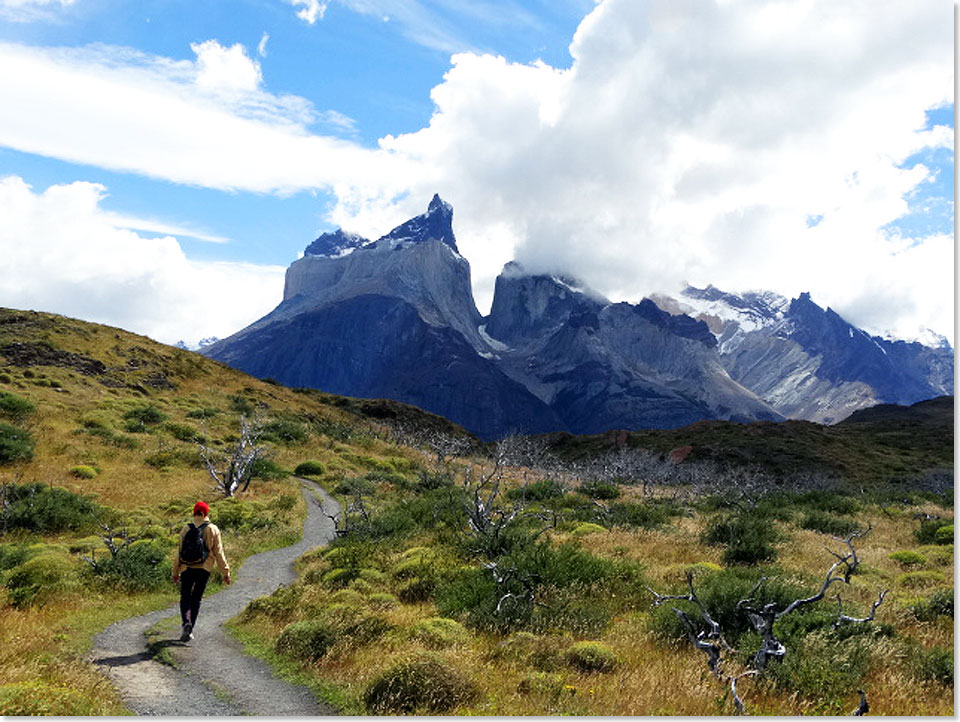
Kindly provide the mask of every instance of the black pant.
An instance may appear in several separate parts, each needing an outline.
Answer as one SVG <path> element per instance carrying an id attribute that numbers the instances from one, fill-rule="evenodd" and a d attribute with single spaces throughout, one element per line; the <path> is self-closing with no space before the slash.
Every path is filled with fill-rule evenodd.
<path id="1" fill-rule="evenodd" d="M 183 624 L 190 623 L 195 626 L 203 593 L 211 573 L 201 568 L 187 568 L 180 574 L 180 589 L 181 593 L 180 602 L 181 619 Z"/>

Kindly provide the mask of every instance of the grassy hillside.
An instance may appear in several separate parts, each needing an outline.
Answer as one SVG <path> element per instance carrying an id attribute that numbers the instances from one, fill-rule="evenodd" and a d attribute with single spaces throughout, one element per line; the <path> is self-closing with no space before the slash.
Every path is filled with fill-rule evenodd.
<path id="1" fill-rule="evenodd" d="M 643 448 L 666 454 L 675 449 L 691 446 L 685 462 L 713 461 L 723 468 L 748 466 L 760 469 L 774 476 L 785 477 L 798 472 L 819 472 L 859 485 L 904 484 L 910 486 L 932 469 L 953 469 L 954 426 L 953 397 L 941 397 L 907 407 L 884 405 L 859 411 L 841 423 L 829 426 L 803 421 L 741 423 L 724 421 L 703 421 L 675 430 L 644 430 L 632 432 L 613 432 L 594 436 L 550 435 L 546 437 L 552 449 L 565 460 L 575 461 L 617 448 Z"/>
<path id="2" fill-rule="evenodd" d="M 0 714 L 121 714 L 123 702 L 83 656 L 95 632 L 117 619 L 169 604 L 176 593 L 167 580 L 174 535 L 198 497 L 210 501 L 232 564 L 253 551 L 286 543 L 295 535 L 305 512 L 291 472 L 299 466 L 354 510 L 343 521 L 351 528 L 329 548 L 303 557 L 299 582 L 251 604 L 232 624 L 237 636 L 285 675 L 303 682 L 348 713 L 565 714 L 731 714 L 729 687 L 715 679 L 682 630 L 674 605 L 700 626 L 698 610 L 682 599 L 655 606 L 653 593 L 686 595 L 686 572 L 737 652 L 726 654 L 725 675 L 746 670 L 759 641 L 736 606 L 763 576 L 770 580 L 752 595 L 779 604 L 814 593 L 844 545 L 833 538 L 870 528 L 854 541 L 861 564 L 823 600 L 776 623 L 789 657 L 761 676 L 743 678 L 739 690 L 752 714 L 844 714 L 855 707 L 858 689 L 867 690 L 873 714 L 953 714 L 953 488 L 945 495 L 914 492 L 915 481 L 927 469 L 952 468 L 952 402 L 937 400 L 909 409 L 868 409 L 840 425 L 702 423 L 676 431 L 549 438 L 560 463 L 548 463 L 536 441 L 518 440 L 481 450 L 461 429 L 440 418 L 394 402 L 350 399 L 262 382 L 195 354 L 112 328 L 45 314 L 0 309 L 0 487 L 4 496 L 0 536 Z M 789 473 L 799 468 L 845 476 L 856 485 L 900 479 L 896 492 L 851 493 L 849 482 L 816 491 L 756 490 L 733 506 L 731 494 L 695 488 L 677 478 L 646 478 L 644 470 L 602 475 L 586 461 L 612 449 L 644 448 L 654 457 L 685 447 L 676 469 L 705 460 L 717 462 L 716 473 L 745 465 Z M 242 414 L 261 418 L 269 455 L 246 493 L 220 499 L 200 462 L 197 438 L 214 451 L 232 448 Z M 840 592 L 845 614 L 865 617 L 881 589 L 888 592 L 873 621 L 834 628 Z M 105 523 L 121 547 L 121 532 L 139 538 L 112 559 L 102 538 Z M 422 450 L 393 441 L 418 439 Z"/>

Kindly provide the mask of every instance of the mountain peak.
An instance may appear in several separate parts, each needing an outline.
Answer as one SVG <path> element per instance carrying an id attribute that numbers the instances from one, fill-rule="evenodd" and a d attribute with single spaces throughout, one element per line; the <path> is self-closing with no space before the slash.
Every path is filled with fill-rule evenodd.
<path id="1" fill-rule="evenodd" d="M 430 240 L 438 240 L 451 248 L 455 252 L 459 254 L 452 226 L 453 210 L 451 205 L 442 199 L 439 194 L 435 194 L 429 204 L 426 212 L 413 218 L 398 226 L 380 239 L 398 242 L 418 243 Z"/>
<path id="2" fill-rule="evenodd" d="M 304 256 L 320 256 L 336 258 L 347 255 L 369 241 L 356 234 L 346 232 L 341 229 L 335 231 L 322 233 L 319 237 L 306 247 Z"/>

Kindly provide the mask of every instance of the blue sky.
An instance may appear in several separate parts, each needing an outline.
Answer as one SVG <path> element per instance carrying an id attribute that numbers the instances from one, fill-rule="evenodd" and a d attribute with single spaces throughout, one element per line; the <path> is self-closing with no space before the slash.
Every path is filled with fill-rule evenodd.
<path id="1" fill-rule="evenodd" d="M 478 306 L 487 311 L 496 274 L 513 257 L 532 270 L 576 275 L 614 300 L 636 300 L 651 292 L 675 292 L 686 282 L 738 290 L 765 288 L 793 296 L 804 290 L 871 332 L 913 338 L 931 329 L 953 339 L 953 7 L 938 0 L 890 0 L 879 13 L 869 0 L 777 4 L 762 0 L 525 0 L 0 0 L 0 218 L 0 305 L 48 310 L 117 325 L 169 342 L 227 335 L 270 310 L 281 298 L 284 269 L 319 232 L 339 225 L 374 237 L 423 209 L 435 191 L 454 204 L 459 247 L 471 263 Z"/>

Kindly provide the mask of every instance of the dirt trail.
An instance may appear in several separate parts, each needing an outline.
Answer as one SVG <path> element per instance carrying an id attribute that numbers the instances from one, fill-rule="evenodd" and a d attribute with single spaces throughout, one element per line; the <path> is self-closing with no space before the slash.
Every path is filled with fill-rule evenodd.
<path id="1" fill-rule="evenodd" d="M 235 583 L 203 599 L 194 640 L 187 644 L 172 640 L 158 644 L 171 652 L 177 664 L 176 669 L 156 661 L 147 647 L 146 631 L 163 619 L 180 616 L 177 606 L 117 622 L 95 636 L 91 657 L 115 684 L 128 707 L 137 714 L 166 716 L 287 715 L 334 715 L 336 710 L 318 702 L 307 689 L 276 678 L 266 663 L 245 654 L 239 643 L 224 633 L 221 625 L 242 610 L 248 602 L 294 580 L 293 562 L 306 551 L 327 544 L 334 536 L 333 523 L 322 512 L 314 494 L 320 495 L 328 512 L 333 513 L 339 509 L 335 501 L 313 482 L 301 479 L 308 510 L 302 539 L 297 544 L 248 557 L 240 568 L 234 571 Z"/>

